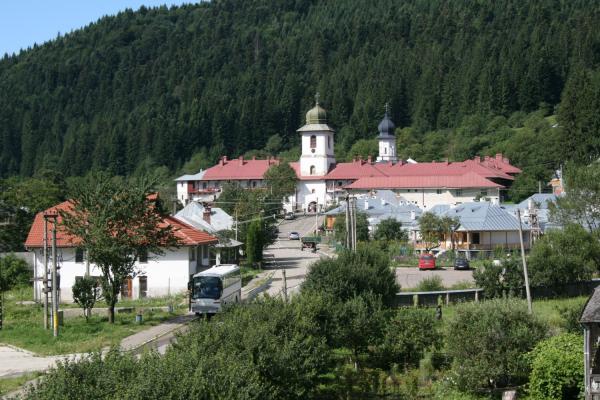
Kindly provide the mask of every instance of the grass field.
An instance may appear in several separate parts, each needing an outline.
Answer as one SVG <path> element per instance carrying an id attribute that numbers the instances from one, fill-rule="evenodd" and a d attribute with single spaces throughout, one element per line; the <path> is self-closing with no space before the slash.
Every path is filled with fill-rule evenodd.
<path id="1" fill-rule="evenodd" d="M 0 379 L 0 396 L 2 396 L 16 390 L 29 381 L 34 379 L 43 373 L 32 373 L 23 375 L 18 377 L 8 378 L 4 378 Z"/>
<path id="2" fill-rule="evenodd" d="M 29 298 L 21 291 L 16 290 L 5 294 L 5 303 L 3 328 L 0 332 L 0 342 L 23 348 L 42 355 L 52 355 L 88 352 L 110 346 L 119 344 L 123 338 L 173 317 L 173 315 L 165 312 L 145 311 L 143 315 L 144 324 L 136 324 L 135 319 L 135 313 L 116 313 L 114 324 L 108 324 L 106 316 L 92 316 L 87 323 L 84 317 L 69 318 L 64 320 L 64 326 L 60 326 L 60 334 L 58 338 L 54 338 L 51 330 L 44 330 L 43 325 L 43 308 L 39 305 L 22 305 L 16 304 L 18 300 L 31 299 L 31 290 L 27 289 L 29 293 Z M 187 306 L 175 307 L 175 314 L 180 314 L 187 311 Z M 168 304 L 151 304 L 155 306 Z M 139 302 L 131 305 L 139 306 Z M 118 302 L 119 306 L 124 305 Z"/>

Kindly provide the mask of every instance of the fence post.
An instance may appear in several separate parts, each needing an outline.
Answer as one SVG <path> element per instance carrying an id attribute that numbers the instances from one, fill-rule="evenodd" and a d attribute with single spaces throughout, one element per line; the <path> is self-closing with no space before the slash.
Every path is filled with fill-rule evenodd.
<path id="1" fill-rule="evenodd" d="M 475 302 L 478 302 L 479 300 L 479 291 L 477 290 L 475 290 Z"/>
<path id="2" fill-rule="evenodd" d="M 446 292 L 446 305 L 448 306 L 450 303 L 450 293 L 448 292 Z"/>

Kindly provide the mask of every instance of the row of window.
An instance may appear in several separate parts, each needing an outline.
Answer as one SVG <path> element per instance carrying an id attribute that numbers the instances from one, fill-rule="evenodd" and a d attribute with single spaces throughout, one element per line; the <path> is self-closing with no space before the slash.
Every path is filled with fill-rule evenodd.
<path id="1" fill-rule="evenodd" d="M 83 263 L 84 261 L 84 250 L 80 248 L 77 248 L 75 254 L 75 262 L 78 263 Z M 147 250 L 143 249 L 142 249 L 138 255 L 138 260 L 136 260 L 140 263 L 147 263 L 148 261 L 148 254 Z"/>

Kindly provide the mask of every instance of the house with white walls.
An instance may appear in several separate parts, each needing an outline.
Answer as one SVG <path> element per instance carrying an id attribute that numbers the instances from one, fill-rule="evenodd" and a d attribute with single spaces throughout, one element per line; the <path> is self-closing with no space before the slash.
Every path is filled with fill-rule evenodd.
<path id="1" fill-rule="evenodd" d="M 165 217 L 161 223 L 173 227 L 174 235 L 181 241 L 178 248 L 165 249 L 163 255 L 144 254 L 139 255 L 134 274 L 127 279 L 122 288 L 121 298 L 138 298 L 164 296 L 183 292 L 187 290 L 189 280 L 192 275 L 210 267 L 210 247 L 218 243 L 217 238 L 184 222 L 173 217 Z M 61 225 L 60 214 L 56 221 L 56 240 L 59 280 L 59 294 L 61 302 L 72 302 L 72 287 L 76 280 L 86 275 L 93 276 L 101 276 L 101 270 L 87 260 L 85 252 L 78 247 L 80 240 L 66 232 Z M 71 203 L 66 201 L 37 214 L 28 235 L 25 246 L 34 256 L 34 276 L 33 283 L 35 294 L 34 298 L 41 298 L 45 271 L 44 250 L 44 215 L 56 215 L 60 211 L 69 211 Z M 52 238 L 53 219 L 48 219 L 46 234 L 48 238 Z M 47 268 L 51 270 L 52 261 L 48 250 Z"/>

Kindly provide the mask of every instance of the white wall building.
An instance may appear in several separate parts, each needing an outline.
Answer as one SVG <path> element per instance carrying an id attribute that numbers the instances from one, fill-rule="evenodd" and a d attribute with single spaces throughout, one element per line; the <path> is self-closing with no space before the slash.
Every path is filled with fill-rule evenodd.
<path id="1" fill-rule="evenodd" d="M 137 298 L 163 296 L 180 293 L 186 290 L 190 276 L 209 267 L 211 263 L 210 246 L 217 244 L 219 240 L 212 236 L 172 217 L 167 217 L 163 222 L 174 227 L 174 233 L 182 243 L 179 248 L 168 250 L 162 256 L 142 255 L 136 263 L 134 275 L 127 280 L 122 288 L 121 298 Z M 86 275 L 101 276 L 101 271 L 95 265 L 88 262 L 84 252 L 77 248 L 78 239 L 61 230 L 61 217 L 57 221 L 57 256 L 60 279 L 60 298 L 62 302 L 72 302 L 72 287 L 77 279 Z M 44 232 L 44 213 L 55 213 L 59 210 L 67 210 L 70 202 L 64 202 L 52 208 L 37 214 L 25 244 L 26 248 L 34 254 L 34 298 L 42 298 L 43 278 L 45 269 L 43 244 Z M 52 237 L 52 219 L 48 223 L 48 238 Z M 52 268 L 51 254 L 48 249 L 48 270 Z"/>

